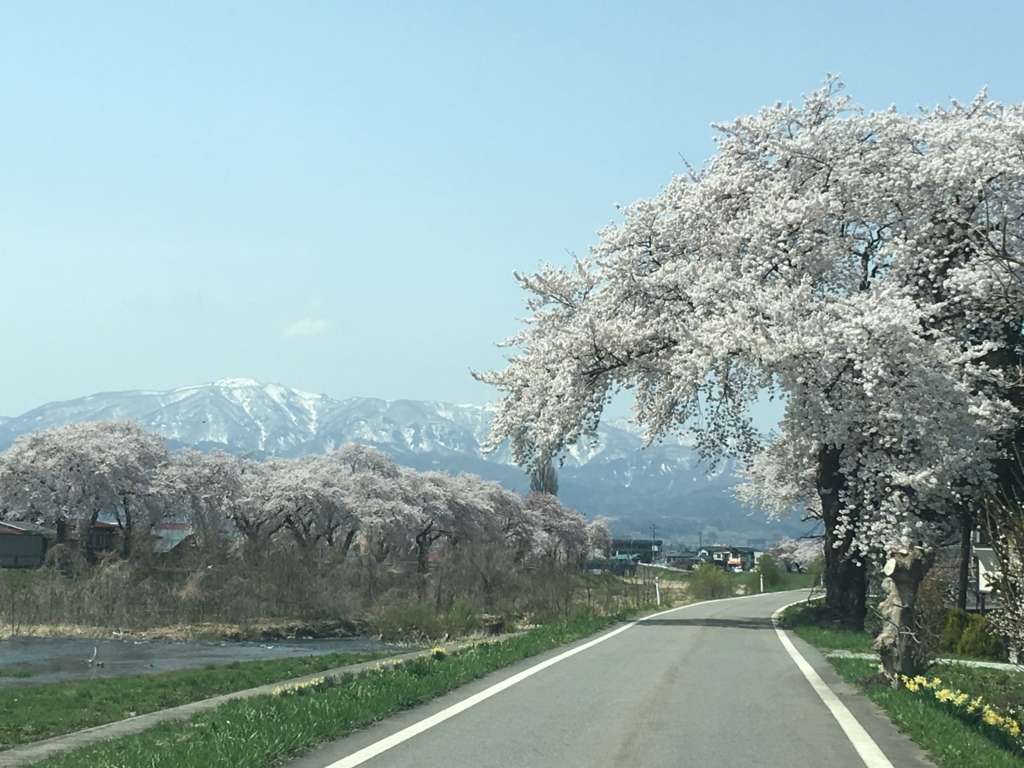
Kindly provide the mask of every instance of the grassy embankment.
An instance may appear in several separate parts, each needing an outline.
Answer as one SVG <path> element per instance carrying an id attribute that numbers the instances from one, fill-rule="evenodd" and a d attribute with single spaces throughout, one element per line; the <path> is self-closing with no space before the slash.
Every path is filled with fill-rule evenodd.
<path id="1" fill-rule="evenodd" d="M 32 677 L 33 675 L 32 671 L 16 668 L 0 668 L 0 678 L 4 677 L 11 678 L 25 678 Z"/>
<path id="2" fill-rule="evenodd" d="M 791 573 L 781 570 L 777 580 L 765 580 L 763 587 L 763 593 L 772 593 L 811 588 L 817 584 L 821 574 L 817 572 L 797 573 Z M 758 572 L 754 571 L 745 573 L 730 574 L 736 585 L 738 594 L 752 594 L 761 592 L 761 585 Z"/>
<path id="3" fill-rule="evenodd" d="M 0 750 L 152 712 L 359 662 L 380 658 L 386 654 L 337 654 L 254 661 L 148 675 L 33 685 L 6 689 L 0 697 Z"/>
<path id="4" fill-rule="evenodd" d="M 0 697 L 0 749 L 119 720 L 129 717 L 313 673 L 367 658 L 339 655 L 261 662 L 238 663 L 200 670 L 19 687 Z M 533 609 L 530 613 L 512 613 L 518 606 L 509 604 L 497 625 L 483 619 L 476 606 L 466 601 L 456 601 L 447 612 L 438 612 L 434 604 L 394 602 L 364 622 L 368 631 L 387 640 L 410 641 L 421 645 L 445 636 L 463 637 L 488 629 L 551 624 L 572 615 L 615 614 L 624 609 L 637 609 L 654 601 L 653 586 L 642 578 L 624 579 L 612 576 L 599 576 L 565 569 L 531 575 L 522 601 L 524 606 Z M 26 676 L 23 670 L 8 668 L 1 675 Z M 31 574 L 33 581 L 43 582 L 50 574 Z"/>
<path id="5" fill-rule="evenodd" d="M 358 657 L 336 655 L 230 665 L 199 670 L 115 679 L 19 688 L 16 695 L 0 703 L 0 744 L 7 747 L 122 719 L 126 717 L 300 676 L 357 661 Z M 395 606 L 380 617 L 377 631 L 400 636 L 411 630 L 421 638 L 428 638 L 446 630 L 471 631 L 478 628 L 469 615 L 463 616 L 456 610 L 445 616 L 434 619 L 424 613 L 423 606 Z M 690 579 L 690 573 L 657 570 L 662 586 L 663 607 L 687 601 L 686 586 Z M 772 590 L 803 588 L 815 577 L 790 573 L 783 581 L 771 585 Z M 588 607 L 597 601 L 593 587 L 606 580 L 582 579 L 587 582 L 574 585 L 580 591 L 576 608 L 583 608 L 582 593 L 586 591 Z M 749 581 L 751 574 L 731 574 L 729 578 L 731 594 Z M 513 649 L 510 659 L 488 667 L 481 674 L 525 657 Z M 595 628 L 602 628 L 615 618 L 578 619 L 597 623 Z M 636 582 L 649 584 L 654 573 L 639 573 Z M 563 642 L 583 636 L 573 629 Z M 400 693 L 385 693 L 385 698 L 396 696 L 405 701 Z M 432 695 L 451 689 L 443 686 Z M 543 628 L 534 632 L 546 633 L 552 630 Z M 641 597 L 640 593 L 629 596 L 635 600 Z"/>
<path id="6" fill-rule="evenodd" d="M 47 759 L 37 765 L 41 768 L 89 768 L 93 766 L 143 766 L 150 768 L 178 768 L 184 765 L 200 765 L 209 768 L 268 766 L 281 759 L 299 754 L 325 741 L 336 739 L 398 711 L 418 705 L 496 670 L 555 647 L 587 636 L 625 618 L 621 613 L 615 616 L 581 617 L 538 628 L 503 641 L 480 644 L 446 657 L 426 658 L 403 664 L 382 663 L 378 669 L 276 694 L 232 701 L 184 721 L 163 723 L 137 735 L 114 739 Z"/>
<path id="7" fill-rule="evenodd" d="M 690 570 L 654 567 L 639 565 L 637 571 L 637 576 L 649 581 L 658 580 L 663 598 L 667 595 L 678 602 L 685 602 L 687 591 L 686 587 L 692 580 L 694 572 Z M 810 588 L 819 582 L 820 570 L 804 573 L 791 573 L 780 569 L 764 581 L 764 593 L 779 592 Z M 728 573 L 721 571 L 731 588 L 733 594 L 740 595 L 757 593 L 761 591 L 760 575 L 756 570 L 740 573 Z"/>
<path id="8" fill-rule="evenodd" d="M 817 569 L 804 574 L 789 573 L 779 568 L 767 557 L 754 572 L 730 573 L 711 563 L 704 563 L 689 571 L 643 566 L 638 567 L 637 576 L 647 581 L 658 580 L 664 601 L 666 597 L 673 602 L 686 602 L 772 592 L 777 592 L 808 588 L 814 585 L 819 577 Z"/>
<path id="9" fill-rule="evenodd" d="M 1019 723 L 1024 707 L 1024 673 L 946 664 L 933 664 L 924 674 L 931 682 L 918 690 L 894 689 L 878 678 L 878 662 L 871 660 L 829 657 L 829 661 L 846 682 L 860 688 L 873 701 L 887 711 L 893 722 L 930 753 L 943 768 L 1019 768 L 1024 765 L 1023 742 L 1008 735 L 1006 728 L 984 723 L 984 705 L 989 705 L 997 717 L 1010 717 Z M 788 609 L 783 617 L 783 625 L 821 651 L 841 650 L 871 653 L 873 638 L 868 632 L 852 632 L 825 621 L 812 607 L 802 604 Z M 967 693 L 966 700 L 958 707 L 950 701 L 943 702 L 936 692 Z M 933 685 L 935 677 L 942 682 Z M 968 712 L 973 702 L 978 703 Z"/>
<path id="10" fill-rule="evenodd" d="M 547 624 L 567 618 L 581 605 L 593 613 L 608 614 L 654 601 L 653 584 L 643 579 L 591 574 L 563 564 L 514 562 L 508 551 L 468 547 L 452 549 L 447 558 L 431 571 L 425 595 L 422 580 L 413 569 L 365 558 L 322 562 L 290 552 L 273 552 L 260 559 L 230 558 L 207 565 L 202 561 L 170 565 L 114 560 L 62 570 L 53 566 L 21 571 L 0 568 L 0 638 L 17 635 L 194 639 L 237 639 L 268 641 L 289 637 L 397 633 L 409 607 L 429 613 L 416 619 L 427 628 L 457 634 L 443 625 L 449 616 L 486 617 L 485 623 Z"/>

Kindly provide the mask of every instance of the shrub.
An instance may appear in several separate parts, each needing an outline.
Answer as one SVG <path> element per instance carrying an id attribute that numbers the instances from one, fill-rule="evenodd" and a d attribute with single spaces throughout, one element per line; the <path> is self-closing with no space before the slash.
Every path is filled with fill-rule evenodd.
<path id="1" fill-rule="evenodd" d="M 956 647 L 956 653 L 963 656 L 1001 661 L 1006 661 L 1006 649 L 1001 638 L 994 631 L 992 626 L 984 616 L 978 615 L 971 615 Z"/>
<path id="2" fill-rule="evenodd" d="M 420 639 L 432 639 L 441 637 L 445 633 L 441 623 L 427 605 L 418 604 L 394 604 L 385 609 L 371 624 L 383 640 Z"/>
<path id="3" fill-rule="evenodd" d="M 479 630 L 482 625 L 480 616 L 476 609 L 471 603 L 461 600 L 456 600 L 443 622 L 445 628 L 450 635 L 466 635 Z"/>
<path id="4" fill-rule="evenodd" d="M 694 568 L 692 577 L 689 584 L 689 589 L 691 596 L 698 600 L 722 598 L 732 596 L 734 589 L 733 584 L 726 573 L 712 563 L 704 563 Z"/>
<path id="5" fill-rule="evenodd" d="M 917 658 L 924 664 L 930 663 L 938 653 L 943 652 L 943 635 L 948 630 L 954 637 L 945 652 L 954 652 L 962 630 L 960 624 L 949 625 L 949 610 L 946 606 L 951 581 L 955 578 L 957 571 L 957 562 L 951 558 L 939 556 L 919 586 L 915 611 L 915 628 L 918 638 Z"/>
<path id="6" fill-rule="evenodd" d="M 806 572 L 812 576 L 812 584 L 819 584 L 825 569 L 825 561 L 823 556 L 821 556 L 812 561 L 812 562 L 808 567 Z"/>
<path id="7" fill-rule="evenodd" d="M 756 570 L 758 577 L 763 580 L 764 586 L 767 588 L 778 586 L 784 581 L 785 575 L 771 556 L 766 553 L 759 558 Z"/>
<path id="8" fill-rule="evenodd" d="M 948 612 L 940 636 L 939 651 L 949 653 L 955 653 L 964 631 L 970 622 L 971 616 L 967 611 L 957 608 Z"/>

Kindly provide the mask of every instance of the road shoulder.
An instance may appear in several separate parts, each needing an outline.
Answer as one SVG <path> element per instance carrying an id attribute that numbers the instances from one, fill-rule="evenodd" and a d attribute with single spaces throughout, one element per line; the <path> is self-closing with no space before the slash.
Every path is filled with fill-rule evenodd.
<path id="1" fill-rule="evenodd" d="M 927 753 L 893 723 L 886 712 L 871 701 L 868 697 L 845 682 L 834 669 L 823 654 L 788 630 L 783 630 L 796 649 L 864 729 L 893 765 L 899 768 L 935 768 L 936 764 L 928 757 Z"/>

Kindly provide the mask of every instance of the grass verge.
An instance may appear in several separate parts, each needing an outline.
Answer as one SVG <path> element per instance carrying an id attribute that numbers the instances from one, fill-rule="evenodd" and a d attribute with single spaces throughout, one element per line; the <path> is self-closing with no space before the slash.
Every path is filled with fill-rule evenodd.
<path id="1" fill-rule="evenodd" d="M 862 691 L 875 703 L 885 710 L 893 722 L 928 752 L 942 768 L 1022 768 L 1024 761 L 1006 739 L 994 738 L 992 729 L 969 721 L 933 696 L 904 689 L 895 689 L 878 678 L 878 662 L 873 660 L 830 657 L 829 661 L 844 680 Z M 1024 673 L 940 664 L 936 664 L 926 671 L 926 677 L 939 677 L 943 688 L 968 694 L 1019 720 L 1024 709 Z M 857 633 L 837 627 L 826 621 L 814 605 L 801 604 L 787 609 L 782 620 L 783 625 L 820 650 L 870 651 L 871 636 L 868 632 Z"/>
<path id="2" fill-rule="evenodd" d="M 877 664 L 869 660 L 833 658 L 829 660 L 846 682 L 859 687 L 874 702 L 885 710 L 896 725 L 930 753 L 931 757 L 944 768 L 1022 768 L 1024 761 L 972 726 L 941 708 L 935 700 L 926 698 L 904 689 L 897 690 L 885 684 L 863 685 L 859 683 L 878 671 Z M 959 681 L 957 688 L 976 696 L 978 692 L 992 685 L 990 670 L 962 668 L 956 675 Z M 947 666 L 937 666 L 928 673 L 939 675 L 945 684 L 953 671 Z M 1018 688 L 1022 684 L 1021 675 L 1016 675 Z"/>
<path id="3" fill-rule="evenodd" d="M 28 670 L 13 668 L 8 668 L 6 669 L 0 668 L 0 677 L 15 678 L 26 678 L 31 677 L 35 674 Z"/>
<path id="4" fill-rule="evenodd" d="M 824 605 L 802 602 L 786 609 L 780 620 L 781 625 L 821 651 L 845 650 L 853 652 L 861 652 L 872 653 L 874 639 L 868 631 L 856 632 L 843 627 L 829 618 L 824 611 Z"/>
<path id="5" fill-rule="evenodd" d="M 208 768 L 266 767 L 277 761 L 306 751 L 320 743 L 340 737 L 371 724 L 395 712 L 418 705 L 498 669 L 563 644 L 585 637 L 625 618 L 621 615 L 578 619 L 536 629 L 504 641 L 480 644 L 450 656 L 437 655 L 402 664 L 383 663 L 379 669 L 272 695 L 233 701 L 184 721 L 164 723 L 137 735 L 110 740 L 50 758 L 36 765 L 40 768 L 127 768 L 139 766 L 150 768 L 174 768 L 196 764 Z"/>
<path id="6" fill-rule="evenodd" d="M 243 662 L 156 674 L 60 683 L 50 683 L 6 689 L 0 697 L 0 750 L 147 713 L 343 666 L 382 657 L 388 654 L 336 654 Z"/>

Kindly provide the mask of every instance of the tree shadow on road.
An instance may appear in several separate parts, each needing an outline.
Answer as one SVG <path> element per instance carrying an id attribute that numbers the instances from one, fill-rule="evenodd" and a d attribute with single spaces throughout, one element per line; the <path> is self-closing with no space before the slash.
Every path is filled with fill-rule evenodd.
<path id="1" fill-rule="evenodd" d="M 646 626 L 709 627 L 731 629 L 773 629 L 774 627 L 770 618 L 760 618 L 751 617 L 747 618 L 724 619 L 706 618 L 662 618 L 642 619 L 637 623 L 641 626 Z"/>

